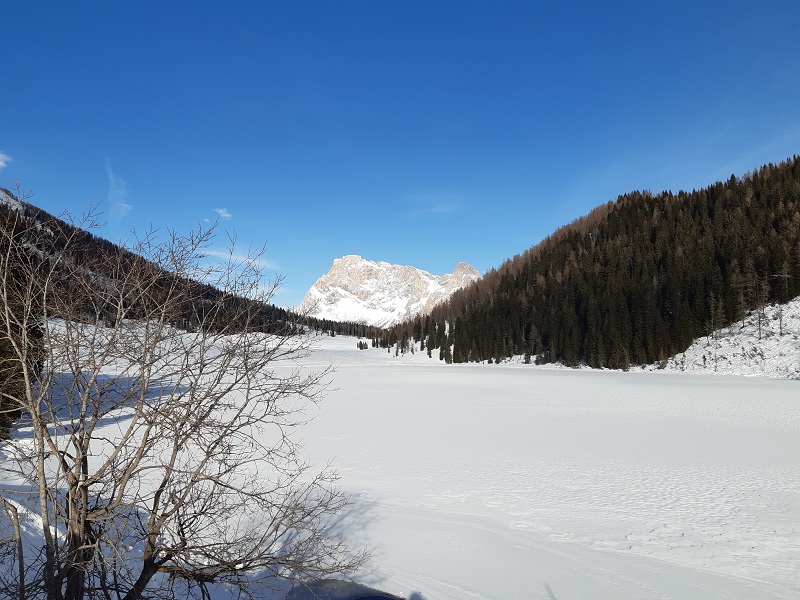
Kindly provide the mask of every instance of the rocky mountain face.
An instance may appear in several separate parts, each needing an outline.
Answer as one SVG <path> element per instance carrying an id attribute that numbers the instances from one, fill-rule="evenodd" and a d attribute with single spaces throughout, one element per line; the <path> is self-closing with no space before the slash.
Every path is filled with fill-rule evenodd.
<path id="1" fill-rule="evenodd" d="M 416 268 L 366 260 L 356 255 L 349 255 L 335 260 L 329 272 L 320 278 L 309 290 L 298 308 L 298 312 L 322 319 L 363 323 L 375 326 L 384 327 L 398 323 L 417 315 L 426 313 L 457 290 L 479 279 L 479 273 L 467 263 L 458 263 L 453 273 L 437 276 Z"/>

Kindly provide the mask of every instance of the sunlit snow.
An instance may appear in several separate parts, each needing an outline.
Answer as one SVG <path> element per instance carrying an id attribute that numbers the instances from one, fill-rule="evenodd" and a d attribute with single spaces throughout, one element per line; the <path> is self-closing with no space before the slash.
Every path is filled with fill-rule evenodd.
<path id="1" fill-rule="evenodd" d="M 796 598 L 800 595 L 800 394 L 797 381 L 659 372 L 622 372 L 552 369 L 523 365 L 444 365 L 422 353 L 397 357 L 384 350 L 355 351 L 355 339 L 325 338 L 315 360 L 337 363 L 336 386 L 305 433 L 307 453 L 321 464 L 332 456 L 341 474 L 341 485 L 356 497 L 350 537 L 375 548 L 375 555 L 360 581 L 407 597 L 416 592 L 426 599 L 517 599 Z"/>
<path id="2" fill-rule="evenodd" d="M 800 379 L 800 297 L 784 305 L 766 306 L 747 315 L 741 320 L 698 339 L 684 352 L 679 354 L 668 361 L 666 368 L 675 371 L 710 372 Z"/>
<path id="3" fill-rule="evenodd" d="M 307 459 L 321 468 L 331 461 L 341 476 L 339 486 L 353 496 L 352 510 L 334 526 L 356 546 L 371 547 L 374 556 L 354 580 L 414 600 L 502 600 L 785 599 L 800 598 L 800 382 L 789 377 L 800 353 L 790 328 L 769 337 L 777 350 L 762 349 L 762 365 L 778 364 L 771 353 L 789 355 L 778 371 L 763 371 L 783 379 L 679 372 L 688 365 L 701 365 L 700 350 L 690 350 L 658 372 L 615 372 L 538 367 L 514 361 L 501 365 L 446 365 L 420 351 L 399 356 L 384 349 L 357 350 L 355 338 L 317 336 L 318 348 L 304 363 L 310 369 L 336 364 L 331 390 L 319 408 L 309 408 L 310 423 L 299 430 Z M 756 373 L 748 349 L 755 333 L 746 328 L 724 353 L 740 372 Z M 781 317 L 790 325 L 799 305 L 792 305 Z M 34 537 L 36 520 L 26 520 L 27 534 Z M 104 431 L 113 436 L 113 422 Z"/>

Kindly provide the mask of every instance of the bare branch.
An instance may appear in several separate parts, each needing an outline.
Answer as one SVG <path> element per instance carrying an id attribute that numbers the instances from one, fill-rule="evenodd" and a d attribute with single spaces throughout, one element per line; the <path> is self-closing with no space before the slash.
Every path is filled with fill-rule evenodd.
<path id="1" fill-rule="evenodd" d="M 293 433 L 305 420 L 303 406 L 320 401 L 332 370 L 307 371 L 300 360 L 310 352 L 309 339 L 296 334 L 292 320 L 267 304 L 281 280 L 267 280 L 260 250 L 241 256 L 233 245 L 225 262 L 209 262 L 204 253 L 215 237 L 213 228 L 180 235 L 168 230 L 164 242 L 154 230 L 136 238 L 129 250 L 93 241 L 82 231 L 60 223 L 35 223 L 17 214 L 0 228 L 0 370 L 8 367 L 19 385 L 0 390 L 1 408 L 20 417 L 2 450 L 7 458 L 1 468 L 15 484 L 6 491 L 6 514 L 13 522 L 11 506 L 20 505 L 40 523 L 43 556 L 20 546 L 19 577 L 29 597 L 80 598 L 97 595 L 106 598 L 172 597 L 193 591 L 203 595 L 206 583 L 224 583 L 246 590 L 278 578 L 316 577 L 352 570 L 364 560 L 363 554 L 351 554 L 328 527 L 331 518 L 346 507 L 348 499 L 332 487 L 336 475 L 329 471 L 313 475 L 301 460 Z M 90 212 L 83 224 L 89 228 L 96 220 Z"/>

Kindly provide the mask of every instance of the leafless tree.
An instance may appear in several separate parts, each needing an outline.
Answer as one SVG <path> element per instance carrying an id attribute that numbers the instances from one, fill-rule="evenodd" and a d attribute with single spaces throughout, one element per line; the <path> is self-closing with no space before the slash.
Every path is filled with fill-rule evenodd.
<path id="1" fill-rule="evenodd" d="M 319 577 L 355 569 L 365 555 L 349 552 L 331 525 L 348 500 L 331 486 L 336 475 L 329 471 L 313 472 L 300 459 L 293 431 L 304 422 L 304 406 L 319 401 L 331 370 L 306 371 L 300 362 L 310 347 L 288 319 L 266 325 L 260 315 L 281 281 L 266 279 L 259 251 L 240 258 L 232 248 L 227 261 L 211 263 L 203 255 L 213 240 L 214 228 L 185 235 L 147 233 L 127 248 L 101 252 L 82 246 L 80 229 L 52 230 L 17 218 L 16 226 L 2 231 L 0 339 L 11 345 L 24 385 L 3 399 L 22 411 L 9 440 L 1 446 L 4 485 L 0 495 L 6 516 L 7 548 L 0 571 L 0 585 L 9 597 L 59 600 L 206 597 L 210 586 L 225 586 L 234 595 L 257 596 L 277 579 Z M 57 252 L 46 253 L 47 238 L 60 237 Z M 83 230 L 95 225 L 91 214 L 79 222 Z"/>

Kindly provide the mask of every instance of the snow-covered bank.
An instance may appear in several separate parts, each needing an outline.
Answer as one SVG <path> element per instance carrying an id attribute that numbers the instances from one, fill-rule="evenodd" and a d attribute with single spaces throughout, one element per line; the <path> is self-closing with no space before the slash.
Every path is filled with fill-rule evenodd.
<path id="1" fill-rule="evenodd" d="M 418 354 L 399 359 L 384 350 L 356 351 L 353 338 L 325 338 L 314 360 L 339 364 L 333 390 L 305 434 L 307 452 L 320 464 L 332 457 L 342 476 L 341 485 L 359 499 L 351 537 L 375 547 L 375 557 L 361 581 L 396 594 L 420 593 L 425 600 L 465 598 L 488 599 L 573 598 L 612 599 L 683 598 L 796 598 L 800 593 L 796 575 L 800 570 L 800 399 L 796 382 L 659 373 L 559 370 L 498 365 L 445 365 Z"/>
<path id="2" fill-rule="evenodd" d="M 670 359 L 664 367 L 672 371 L 706 372 L 796 379 L 800 379 L 800 297 L 784 305 L 766 306 L 761 310 L 750 313 L 742 322 L 738 322 L 698 339 L 684 352 Z"/>
<path id="3" fill-rule="evenodd" d="M 633 370 L 739 375 L 787 379 L 800 379 L 800 297 L 782 305 L 766 306 L 747 315 L 743 320 L 716 330 L 696 340 L 687 350 L 660 363 L 634 367 Z M 411 351 L 396 356 L 397 346 L 379 351 L 370 349 L 370 357 L 358 357 L 363 361 L 385 360 L 392 357 L 406 364 L 440 364 L 438 349 L 434 350 L 430 359 L 425 349 L 421 351 L 417 342 Z M 503 361 L 503 365 L 552 370 L 575 370 L 558 363 L 551 363 L 537 366 L 524 363 L 524 357 L 519 355 Z M 345 363 L 352 361 L 355 356 L 347 345 L 336 345 L 337 351 L 328 345 L 330 351 L 335 351 Z"/>

